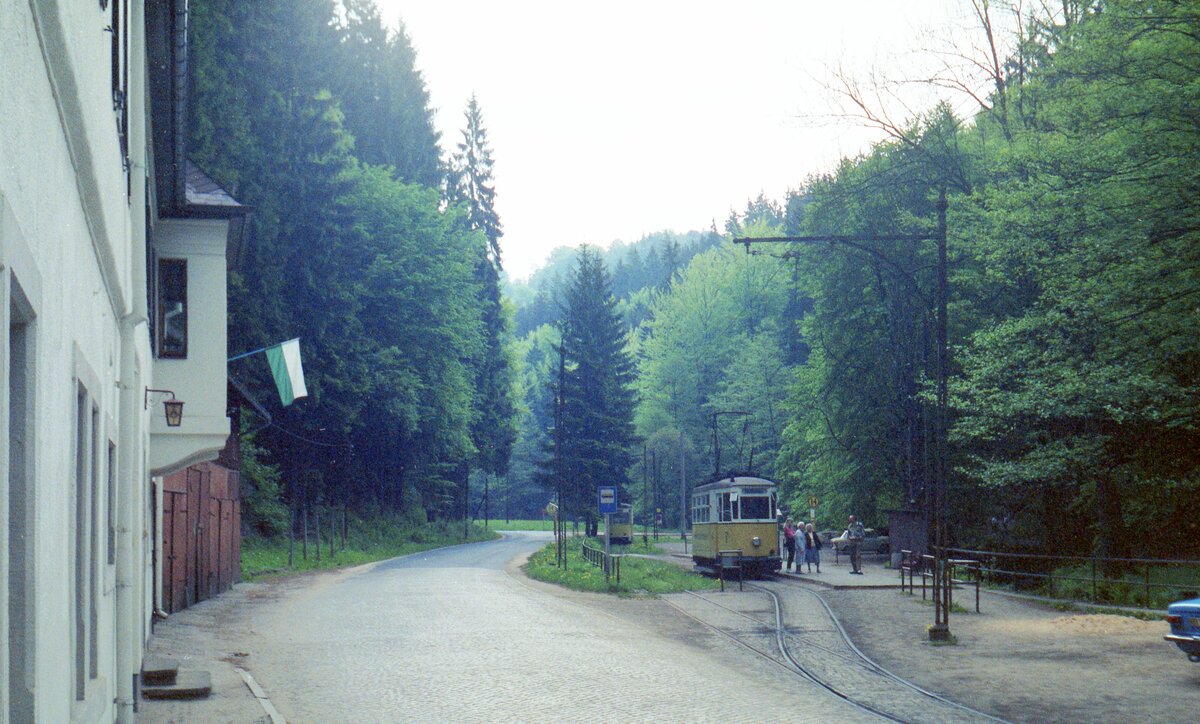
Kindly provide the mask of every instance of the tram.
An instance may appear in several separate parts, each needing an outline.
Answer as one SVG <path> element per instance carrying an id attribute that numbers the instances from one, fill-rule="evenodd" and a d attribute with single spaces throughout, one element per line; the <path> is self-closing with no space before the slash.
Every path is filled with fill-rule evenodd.
<path id="1" fill-rule="evenodd" d="M 700 568 L 715 568 L 719 552 L 724 551 L 740 551 L 738 562 L 748 575 L 762 575 L 780 570 L 781 562 L 776 505 L 777 485 L 766 478 L 733 475 L 695 487 L 692 496 L 693 561 Z"/>
<path id="2" fill-rule="evenodd" d="M 611 515 L 610 543 L 617 545 L 630 545 L 633 540 L 633 518 L 632 505 L 621 503 L 618 508 L 618 512 Z"/>

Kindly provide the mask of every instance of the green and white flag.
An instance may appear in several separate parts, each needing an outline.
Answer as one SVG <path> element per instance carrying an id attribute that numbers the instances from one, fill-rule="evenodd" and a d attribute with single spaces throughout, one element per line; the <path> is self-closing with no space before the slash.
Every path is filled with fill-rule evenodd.
<path id="1" fill-rule="evenodd" d="M 288 406 L 297 398 L 307 396 L 301 359 L 299 339 L 295 338 L 264 350 L 283 405 Z"/>

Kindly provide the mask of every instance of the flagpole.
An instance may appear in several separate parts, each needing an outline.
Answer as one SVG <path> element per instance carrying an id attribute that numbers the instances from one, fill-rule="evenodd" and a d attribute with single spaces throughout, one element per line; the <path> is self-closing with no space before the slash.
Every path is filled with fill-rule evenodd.
<path id="1" fill-rule="evenodd" d="M 279 345 L 272 345 L 265 347 L 231 357 L 227 359 L 227 363 L 234 361 L 260 353 Z"/>
<path id="2" fill-rule="evenodd" d="M 291 341 L 290 339 L 283 342 L 267 346 L 248 352 L 236 355 L 227 359 L 227 363 L 251 356 L 265 351 L 274 347 L 280 346 Z M 292 338 L 299 340 L 298 336 L 297 338 Z"/>

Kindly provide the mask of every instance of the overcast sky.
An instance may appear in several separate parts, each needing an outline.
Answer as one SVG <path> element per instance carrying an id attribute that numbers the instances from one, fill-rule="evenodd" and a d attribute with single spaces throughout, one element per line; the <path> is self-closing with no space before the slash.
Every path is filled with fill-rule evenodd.
<path id="1" fill-rule="evenodd" d="M 968 27 L 969 0 L 720 1 L 610 0 L 603 2 L 447 0 L 376 0 L 387 23 L 403 19 L 415 47 L 447 152 L 460 140 L 464 107 L 472 92 L 478 97 L 493 152 L 505 267 L 514 279 L 526 278 L 556 246 L 634 241 L 653 231 L 705 229 L 762 192 L 778 201 L 811 174 L 831 170 L 839 158 L 861 152 L 881 135 L 850 119 L 834 119 L 839 101 L 829 89 L 839 69 L 862 80 L 875 72 L 897 77 L 917 77 L 935 42 Z M 908 102 L 918 109 L 932 100 L 915 87 Z"/>

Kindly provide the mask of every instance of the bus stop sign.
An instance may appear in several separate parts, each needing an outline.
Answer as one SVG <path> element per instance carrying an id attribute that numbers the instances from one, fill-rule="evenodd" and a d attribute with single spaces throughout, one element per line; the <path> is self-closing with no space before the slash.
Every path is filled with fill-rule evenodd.
<path id="1" fill-rule="evenodd" d="M 618 512 L 617 495 L 617 488 L 614 486 L 598 486 L 599 498 L 599 514 L 614 514 Z"/>

